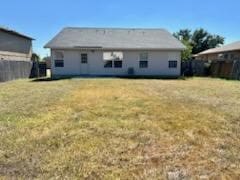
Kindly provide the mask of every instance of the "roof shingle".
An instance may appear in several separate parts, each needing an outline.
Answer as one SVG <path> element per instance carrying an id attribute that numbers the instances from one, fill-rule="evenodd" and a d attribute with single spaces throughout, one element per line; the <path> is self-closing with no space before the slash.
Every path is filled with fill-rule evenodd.
<path id="1" fill-rule="evenodd" d="M 34 38 L 30 37 L 15 31 L 4 27 L 0 26 L 0 30 L 14 35 L 19 36 L 23 38 L 31 40 L 36 40 Z"/>
<path id="2" fill-rule="evenodd" d="M 45 46 L 45 48 L 53 48 L 51 49 L 58 48 L 92 48 L 113 49 L 163 49 L 182 50 L 185 48 L 183 44 L 175 38 L 167 31 L 163 29 L 135 29 L 113 28 L 78 28 L 68 27 L 70 28 L 65 28 L 58 34 L 48 43 Z"/>
<path id="3" fill-rule="evenodd" d="M 203 55 L 210 54 L 219 53 L 231 51 L 240 50 L 240 41 L 238 41 L 230 44 L 215 48 L 211 49 L 209 49 L 198 54 L 196 55 Z"/>

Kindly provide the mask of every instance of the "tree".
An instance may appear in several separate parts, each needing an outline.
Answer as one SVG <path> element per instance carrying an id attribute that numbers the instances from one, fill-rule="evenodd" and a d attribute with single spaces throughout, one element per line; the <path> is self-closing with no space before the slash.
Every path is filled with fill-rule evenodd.
<path id="1" fill-rule="evenodd" d="M 189 59 L 192 55 L 192 54 L 196 54 L 206 50 L 212 48 L 218 47 L 219 45 L 224 44 L 224 38 L 218 35 L 215 35 L 211 34 L 207 31 L 201 28 L 196 30 L 192 33 L 192 31 L 188 29 L 182 29 L 179 31 L 173 34 L 177 39 L 181 40 L 181 42 L 185 45 L 187 49 L 182 53 L 182 59 L 185 60 Z"/>
<path id="2" fill-rule="evenodd" d="M 195 30 L 192 36 L 192 39 L 191 39 L 193 47 L 192 53 L 195 54 L 196 54 L 209 49 L 212 48 L 218 47 L 219 45 L 224 44 L 224 38 L 218 35 L 213 35 L 209 33 L 205 30 L 201 28 L 202 29 L 199 29 Z"/>
<path id="3" fill-rule="evenodd" d="M 187 29 L 184 29 L 180 30 L 180 31 L 173 34 L 175 38 L 176 37 L 179 40 L 185 45 L 186 49 L 183 51 L 182 51 L 181 55 L 181 59 L 184 60 L 189 60 L 191 58 L 192 54 L 192 50 L 193 48 L 191 43 L 192 33 L 191 35 L 191 30 Z"/>
<path id="4" fill-rule="evenodd" d="M 210 49 L 211 48 L 219 47 L 219 45 L 224 44 L 224 38 L 218 35 L 210 35 L 209 37 L 208 35 L 208 40 L 207 41 Z"/>
<path id="5" fill-rule="evenodd" d="M 46 56 L 42 58 L 42 61 L 47 62 L 45 61 L 50 61 L 51 57 L 50 56 Z"/>
<path id="6" fill-rule="evenodd" d="M 38 54 L 34 53 L 32 53 L 32 55 L 31 60 L 34 61 L 40 61 L 40 56 Z"/>
<path id="7" fill-rule="evenodd" d="M 173 34 L 177 39 L 186 41 L 190 41 L 191 37 L 192 37 L 191 30 L 187 29 L 184 29 L 180 30 L 180 31 Z"/>
<path id="8" fill-rule="evenodd" d="M 181 59 L 185 61 L 190 59 L 192 55 L 192 48 L 193 48 L 190 42 L 185 40 L 182 40 L 182 43 L 185 45 L 186 49 L 185 50 L 181 52 Z"/>

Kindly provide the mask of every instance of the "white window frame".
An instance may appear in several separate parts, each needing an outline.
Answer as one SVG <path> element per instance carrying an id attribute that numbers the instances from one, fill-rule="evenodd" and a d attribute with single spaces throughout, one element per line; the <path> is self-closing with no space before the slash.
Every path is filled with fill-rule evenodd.
<path id="1" fill-rule="evenodd" d="M 104 64 L 104 68 L 114 68 L 118 69 L 122 68 L 123 64 L 123 52 L 121 51 L 105 51 L 107 52 L 103 52 L 103 58 Z M 120 62 L 120 61 L 122 62 L 121 67 L 119 67 L 115 66 L 115 62 Z M 109 66 L 110 67 L 106 67 L 106 63 L 108 63 L 111 62 L 111 67 Z"/>
<path id="2" fill-rule="evenodd" d="M 139 68 L 142 69 L 150 67 L 149 66 L 149 53 L 147 52 L 141 52 L 139 55 Z M 147 62 L 147 66 L 141 66 L 142 61 L 143 62 Z"/>
<path id="3" fill-rule="evenodd" d="M 88 63 L 88 53 L 82 53 L 80 55 L 81 56 L 81 64 L 87 64 Z M 86 56 L 85 55 L 86 55 Z M 85 57 L 84 56 L 85 56 Z"/>
<path id="4" fill-rule="evenodd" d="M 64 66 L 64 55 L 63 51 L 58 51 L 54 52 L 54 67 L 57 68 L 63 68 Z M 57 62 L 59 63 L 60 60 L 62 64 L 62 66 L 56 66 Z M 60 56 L 57 55 L 60 54 Z"/>
<path id="5" fill-rule="evenodd" d="M 147 52 L 141 52 L 139 56 L 139 60 L 142 61 L 148 61 L 149 59 L 149 53 Z"/>
<path id="6" fill-rule="evenodd" d="M 104 60 L 104 68 L 113 68 L 113 61 L 111 60 Z M 111 66 L 105 66 L 109 63 L 111 63 Z"/>
<path id="7" fill-rule="evenodd" d="M 139 68 L 141 69 L 148 68 L 148 61 L 139 61 Z M 141 63 L 145 62 L 143 63 L 147 62 L 146 63 L 145 65 L 147 66 L 143 66 Z"/>
<path id="8" fill-rule="evenodd" d="M 178 61 L 177 60 L 170 60 L 168 61 L 168 66 L 170 69 L 176 69 L 178 67 Z M 177 66 L 172 66 L 171 62 L 172 63 Z M 174 63 L 175 63 L 175 64 Z"/>
<path id="9" fill-rule="evenodd" d="M 123 61 L 119 60 L 114 60 L 113 63 L 114 68 L 119 68 L 117 69 L 122 68 L 123 64 Z M 121 66 L 117 67 L 115 63 L 117 62 L 121 62 Z"/>

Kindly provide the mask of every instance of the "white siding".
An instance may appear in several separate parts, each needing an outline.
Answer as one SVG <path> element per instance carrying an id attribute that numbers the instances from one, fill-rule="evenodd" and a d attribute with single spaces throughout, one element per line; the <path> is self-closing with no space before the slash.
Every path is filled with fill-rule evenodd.
<path id="1" fill-rule="evenodd" d="M 167 76 L 180 76 L 181 63 L 180 56 L 180 51 L 123 51 L 123 68 L 104 68 L 103 51 L 91 51 L 69 50 L 61 50 L 64 55 L 64 68 L 58 68 L 54 67 L 54 52 L 60 50 L 51 50 L 52 57 L 51 55 L 52 73 L 54 75 L 81 75 L 81 67 L 80 69 L 81 63 L 81 59 L 80 53 L 88 53 L 88 75 L 128 75 L 128 68 L 133 67 L 134 69 L 135 75 L 146 75 Z M 148 68 L 143 69 L 139 68 L 139 56 L 141 52 L 148 52 Z M 168 68 L 168 60 L 177 60 L 178 64 L 177 68 Z"/>

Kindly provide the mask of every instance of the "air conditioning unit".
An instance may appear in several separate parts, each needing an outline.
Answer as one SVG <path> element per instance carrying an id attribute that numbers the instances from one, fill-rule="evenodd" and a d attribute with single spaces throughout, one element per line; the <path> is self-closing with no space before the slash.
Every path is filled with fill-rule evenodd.
<path id="1" fill-rule="evenodd" d="M 134 68 L 133 67 L 129 67 L 128 70 L 128 75 L 134 75 Z"/>

